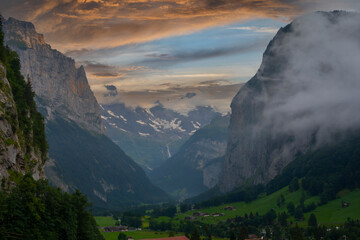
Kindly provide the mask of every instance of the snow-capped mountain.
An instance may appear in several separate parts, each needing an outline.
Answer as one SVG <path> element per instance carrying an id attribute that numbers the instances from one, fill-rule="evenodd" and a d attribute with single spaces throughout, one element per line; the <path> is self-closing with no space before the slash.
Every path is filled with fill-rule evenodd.
<path id="1" fill-rule="evenodd" d="M 117 104 L 101 105 L 102 111 L 102 118 L 108 135 L 112 140 L 123 148 L 127 154 L 132 157 L 147 170 L 151 170 L 159 165 L 172 156 L 187 139 L 199 129 L 207 125 L 216 117 L 222 115 L 210 107 L 198 107 L 190 112 L 186 115 L 181 114 L 170 109 L 165 108 L 160 103 L 153 107 L 148 109 L 139 107 L 135 108 L 128 107 L 121 103 Z"/>

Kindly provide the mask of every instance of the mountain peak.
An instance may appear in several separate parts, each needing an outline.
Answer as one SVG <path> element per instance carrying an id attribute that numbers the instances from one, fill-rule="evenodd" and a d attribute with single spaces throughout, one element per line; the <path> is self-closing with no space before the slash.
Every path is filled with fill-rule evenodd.
<path id="1" fill-rule="evenodd" d="M 89 86 L 84 67 L 76 68 L 74 60 L 53 49 L 46 43 L 42 34 L 37 33 L 33 24 L 28 22 L 20 21 L 10 17 L 3 25 L 5 36 L 5 42 L 19 54 L 22 68 L 21 71 L 24 76 L 29 76 L 32 81 L 33 87 L 37 97 L 37 102 L 39 108 L 48 121 L 56 115 L 60 115 L 73 121 L 86 129 L 100 133 L 105 133 L 101 119 L 100 108 L 94 95 Z"/>

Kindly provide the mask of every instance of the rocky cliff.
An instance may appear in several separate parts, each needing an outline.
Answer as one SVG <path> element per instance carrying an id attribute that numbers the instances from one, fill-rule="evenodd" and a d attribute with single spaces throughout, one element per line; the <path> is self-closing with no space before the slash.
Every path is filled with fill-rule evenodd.
<path id="1" fill-rule="evenodd" d="M 72 120 L 84 128 L 99 133 L 104 133 L 104 129 L 102 125 L 100 108 L 94 95 L 89 86 L 83 66 L 76 68 L 74 60 L 53 49 L 46 43 L 42 34 L 37 33 L 33 24 L 28 22 L 19 21 L 10 17 L 8 20 L 3 22 L 5 37 L 5 43 L 13 49 L 19 54 L 22 68 L 21 69 L 23 76 L 30 78 L 37 97 L 37 105 L 47 120 L 53 119 L 54 115 L 58 114 Z"/>
<path id="2" fill-rule="evenodd" d="M 11 181 L 7 183 L 16 181 L 17 177 L 20 174 L 31 173 L 35 180 L 44 177 L 43 168 L 45 161 L 43 158 L 42 153 L 34 144 L 32 135 L 34 134 L 33 127 L 34 129 L 33 123 L 30 122 L 26 127 L 30 132 L 24 132 L 24 127 L 20 127 L 18 116 L 19 109 L 16 104 L 12 91 L 12 88 L 6 76 L 6 69 L 0 62 L 0 179 L 6 179 Z M 27 118 L 31 118 L 31 114 L 29 111 Z M 15 81 L 24 81 L 20 78 Z"/>
<path id="3" fill-rule="evenodd" d="M 264 54 L 261 66 L 255 76 L 243 86 L 231 103 L 232 112 L 229 130 L 230 135 L 221 179 L 219 184 L 221 191 L 226 192 L 240 186 L 245 183 L 266 183 L 280 173 L 283 168 L 293 160 L 295 156 L 303 154 L 331 142 L 337 141 L 348 132 L 358 128 L 360 124 L 359 74 L 360 38 L 354 31 L 360 30 L 360 15 L 356 13 L 349 13 L 336 11 L 331 13 L 319 12 L 301 17 L 280 30 L 268 46 Z"/>

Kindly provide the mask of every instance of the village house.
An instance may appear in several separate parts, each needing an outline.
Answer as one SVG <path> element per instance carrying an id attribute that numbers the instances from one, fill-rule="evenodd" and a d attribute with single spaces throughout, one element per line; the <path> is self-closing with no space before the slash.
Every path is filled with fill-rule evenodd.
<path id="1" fill-rule="evenodd" d="M 197 218 L 192 216 L 188 216 L 184 218 L 186 219 L 184 220 L 191 221 L 198 219 Z"/>
<path id="2" fill-rule="evenodd" d="M 190 240 L 185 236 L 178 236 L 176 237 L 161 238 L 153 239 L 139 239 L 142 240 Z"/>
<path id="3" fill-rule="evenodd" d="M 249 234 L 248 237 L 249 238 L 244 240 L 263 240 L 263 237 L 260 238 L 258 235 L 254 234 Z"/>
<path id="4" fill-rule="evenodd" d="M 223 209 L 226 210 L 234 210 L 236 209 L 232 206 L 227 206 Z"/>
<path id="5" fill-rule="evenodd" d="M 196 217 L 201 217 L 205 215 L 207 213 L 198 212 L 193 213 L 193 216 Z"/>
<path id="6" fill-rule="evenodd" d="M 128 227 L 126 226 L 109 226 L 101 228 L 104 229 L 104 232 L 119 232 L 128 231 Z"/>

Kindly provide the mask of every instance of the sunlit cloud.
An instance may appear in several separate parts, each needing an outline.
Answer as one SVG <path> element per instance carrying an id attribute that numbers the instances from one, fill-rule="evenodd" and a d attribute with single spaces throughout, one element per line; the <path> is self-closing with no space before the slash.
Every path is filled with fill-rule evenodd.
<path id="1" fill-rule="evenodd" d="M 268 17 L 275 18 L 296 16 L 299 11 L 296 6 L 280 0 L 224 0 L 220 1 L 208 0 L 160 0 L 127 0 L 123 1 L 113 0 L 101 1 L 55 0 L 34 0 L 30 1 L 22 0 L 5 0 L 0 3 L 1 9 L 5 9 L 4 15 L 34 22 L 40 32 L 44 33 L 45 37 L 54 46 L 63 51 L 67 51 L 88 48 L 92 49 L 114 47 L 130 44 L 150 41 L 163 38 L 188 34 L 207 28 L 260 17 Z"/>
<path id="2" fill-rule="evenodd" d="M 218 111 L 224 114 L 228 113 L 230 110 L 230 103 L 232 98 L 240 88 L 241 84 L 235 84 L 225 80 L 218 80 L 206 81 L 195 83 L 190 82 L 186 84 L 175 84 L 171 82 L 160 84 L 153 88 L 136 89 L 124 88 L 118 87 L 114 85 L 99 85 L 94 89 L 103 104 L 108 104 L 121 102 L 131 107 L 135 108 L 138 106 L 149 108 L 159 103 L 163 104 L 165 108 L 169 108 L 185 114 L 198 106 L 211 106 Z"/>
<path id="3" fill-rule="evenodd" d="M 197 105 L 212 105 L 224 112 L 228 111 L 231 100 L 238 90 L 239 83 L 247 80 L 255 74 L 260 63 L 262 54 L 268 42 L 280 27 L 299 15 L 309 11 L 343 9 L 351 10 L 360 9 L 360 1 L 356 0 L 188 0 L 0 0 L 0 12 L 5 16 L 33 22 L 38 32 L 43 33 L 47 42 L 57 49 L 76 60 L 78 65 L 84 65 L 90 85 L 100 103 L 120 101 L 132 106 L 150 106 L 159 99 L 166 107 L 186 111 Z M 278 22 L 275 24 L 263 24 L 256 22 L 259 18 Z M 195 35 L 205 33 L 210 35 L 201 37 Z M 189 35 L 192 39 L 185 39 Z M 210 31 L 219 31 L 211 34 Z"/>

